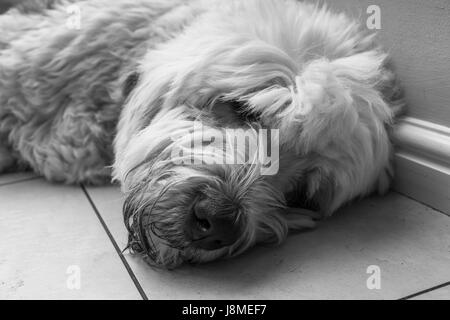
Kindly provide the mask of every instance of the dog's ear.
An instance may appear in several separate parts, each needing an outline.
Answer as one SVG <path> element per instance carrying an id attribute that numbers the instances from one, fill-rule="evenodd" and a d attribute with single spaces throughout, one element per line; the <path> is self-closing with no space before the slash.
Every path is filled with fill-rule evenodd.
<path id="1" fill-rule="evenodd" d="M 139 74 L 138 72 L 134 72 L 128 76 L 124 83 L 122 90 L 122 94 L 124 98 L 127 98 L 131 92 L 135 87 L 137 84 L 139 80 Z"/>

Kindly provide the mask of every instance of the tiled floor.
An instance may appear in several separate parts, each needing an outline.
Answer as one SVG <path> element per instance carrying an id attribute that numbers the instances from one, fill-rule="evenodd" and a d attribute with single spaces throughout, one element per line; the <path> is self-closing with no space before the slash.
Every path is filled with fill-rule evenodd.
<path id="1" fill-rule="evenodd" d="M 381 198 L 369 198 L 343 209 L 327 221 L 321 223 L 315 231 L 294 234 L 281 246 L 258 247 L 238 258 L 197 266 L 185 266 L 172 272 L 151 268 L 138 259 L 120 251 L 125 245 L 126 233 L 122 220 L 121 208 L 123 199 L 117 187 L 86 188 L 50 184 L 30 174 L 0 175 L 0 298 L 117 299 L 218 299 L 397 299 L 401 298 L 424 299 L 450 299 L 450 217 L 395 193 Z M 369 289 L 366 284 L 379 273 L 380 289 Z M 366 273 L 374 265 L 376 274 Z"/>

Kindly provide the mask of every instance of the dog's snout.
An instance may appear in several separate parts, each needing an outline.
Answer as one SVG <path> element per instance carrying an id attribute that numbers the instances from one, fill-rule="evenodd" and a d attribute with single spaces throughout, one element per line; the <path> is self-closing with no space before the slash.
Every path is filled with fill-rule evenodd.
<path id="1" fill-rule="evenodd" d="M 214 250 L 233 244 L 239 238 L 239 226 L 236 220 L 236 213 L 219 214 L 211 204 L 206 200 L 203 200 L 196 203 L 192 212 L 192 222 L 190 225 L 190 231 L 192 238 L 192 245 L 195 247 L 207 250 Z"/>

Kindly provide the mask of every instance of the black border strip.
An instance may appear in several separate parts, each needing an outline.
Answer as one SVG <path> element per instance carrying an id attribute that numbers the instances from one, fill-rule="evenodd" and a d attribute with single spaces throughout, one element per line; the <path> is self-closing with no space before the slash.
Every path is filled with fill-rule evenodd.
<path id="1" fill-rule="evenodd" d="M 107 234 L 115 249 L 126 269 L 142 298 L 145 300 L 149 300 L 133 271 L 123 255 L 117 243 L 112 235 L 94 203 L 87 190 L 83 184 L 80 184 L 80 186 L 87 198 L 89 202 L 101 224 Z"/>
<path id="2" fill-rule="evenodd" d="M 449 281 L 433 287 L 426 289 L 410 295 L 404 297 L 399 299 L 400 300 L 405 300 L 413 298 L 424 294 L 441 288 L 445 287 L 450 285 L 450 281 Z"/>

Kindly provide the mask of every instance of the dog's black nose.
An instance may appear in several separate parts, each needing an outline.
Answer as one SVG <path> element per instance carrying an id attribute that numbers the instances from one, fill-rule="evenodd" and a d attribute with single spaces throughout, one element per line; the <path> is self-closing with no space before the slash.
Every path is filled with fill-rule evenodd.
<path id="1" fill-rule="evenodd" d="M 196 203 L 193 209 L 192 216 L 192 222 L 190 228 L 192 239 L 192 245 L 195 247 L 207 250 L 214 250 L 233 244 L 239 238 L 239 225 L 236 219 L 236 213 L 229 213 L 225 214 L 216 210 L 207 200 L 203 200 Z"/>

